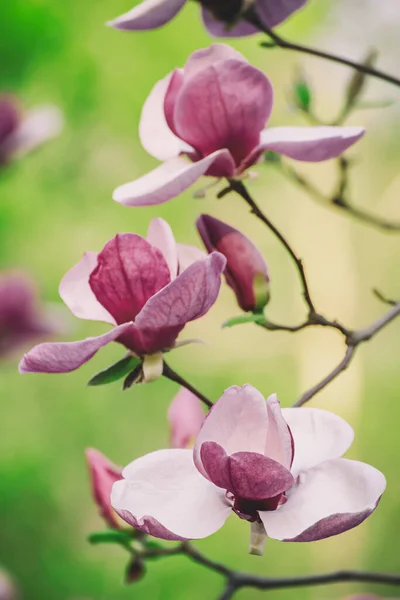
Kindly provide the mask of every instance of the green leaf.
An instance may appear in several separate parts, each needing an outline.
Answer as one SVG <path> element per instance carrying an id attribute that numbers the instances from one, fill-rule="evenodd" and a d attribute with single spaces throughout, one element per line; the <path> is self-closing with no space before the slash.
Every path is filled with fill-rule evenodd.
<path id="1" fill-rule="evenodd" d="M 127 531 L 119 530 L 110 530 L 106 531 L 94 533 L 88 536 L 89 543 L 96 545 L 96 544 L 107 543 L 117 543 L 122 545 L 126 547 L 132 541 L 132 536 Z"/>
<path id="2" fill-rule="evenodd" d="M 281 159 L 280 155 L 272 151 L 265 151 L 264 154 L 264 162 L 272 164 L 276 164 L 281 162 Z"/>
<path id="3" fill-rule="evenodd" d="M 109 384 L 124 377 L 133 370 L 141 363 L 140 359 L 131 355 L 128 355 L 104 370 L 93 376 L 88 383 L 89 386 L 95 386 Z"/>
<path id="4" fill-rule="evenodd" d="M 239 324 L 250 323 L 265 323 L 265 316 L 261 313 L 253 313 L 251 314 L 247 314 L 232 318 L 224 322 L 222 325 L 223 328 L 227 327 L 231 327 Z"/>

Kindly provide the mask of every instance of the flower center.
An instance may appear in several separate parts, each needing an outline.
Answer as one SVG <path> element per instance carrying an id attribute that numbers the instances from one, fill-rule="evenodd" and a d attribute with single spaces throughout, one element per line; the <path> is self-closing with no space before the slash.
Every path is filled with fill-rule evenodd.
<path id="1" fill-rule="evenodd" d="M 252 522 L 261 522 L 257 511 L 275 511 L 280 505 L 284 504 L 287 500 L 285 493 L 282 493 L 270 498 L 254 500 L 232 495 L 228 491 L 227 497 L 233 504 L 232 509 L 242 519 Z"/>
<path id="2" fill-rule="evenodd" d="M 209 10 L 216 19 L 225 22 L 231 22 L 235 20 L 235 18 L 239 16 L 242 10 L 244 4 L 243 0 L 200 0 L 200 3 L 208 10 Z"/>

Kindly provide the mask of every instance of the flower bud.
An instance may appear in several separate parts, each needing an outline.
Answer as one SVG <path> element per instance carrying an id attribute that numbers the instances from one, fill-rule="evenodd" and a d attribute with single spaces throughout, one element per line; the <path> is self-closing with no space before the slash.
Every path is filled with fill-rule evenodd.
<path id="1" fill-rule="evenodd" d="M 184 449 L 189 447 L 193 443 L 199 432 L 205 417 L 200 401 L 195 395 L 183 387 L 174 398 L 169 407 L 167 416 L 170 429 L 170 444 L 172 448 L 179 448 Z"/>
<path id="2" fill-rule="evenodd" d="M 269 276 L 267 266 L 261 254 L 252 242 L 239 231 L 219 220 L 208 215 L 201 215 L 198 219 L 196 225 L 203 242 L 209 253 L 216 250 L 225 256 L 227 261 L 224 273 L 228 285 L 234 290 L 239 305 L 245 311 L 262 311 L 268 300 L 268 290 Z"/>
<path id="3" fill-rule="evenodd" d="M 100 510 L 101 515 L 109 526 L 114 529 L 120 529 L 120 523 L 117 515 L 111 506 L 110 497 L 113 484 L 122 478 L 122 469 L 116 466 L 111 462 L 100 452 L 94 449 L 87 449 L 85 453 L 88 465 L 91 482 L 92 494 L 94 499 Z"/>

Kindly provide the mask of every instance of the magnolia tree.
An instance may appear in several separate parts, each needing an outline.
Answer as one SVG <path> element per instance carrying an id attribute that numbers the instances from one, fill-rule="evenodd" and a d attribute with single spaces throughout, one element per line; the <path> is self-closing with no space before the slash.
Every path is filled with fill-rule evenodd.
<path id="1" fill-rule="evenodd" d="M 117 467 L 97 449 L 86 450 L 93 495 L 109 530 L 91 535 L 92 543 L 114 542 L 123 546 L 130 555 L 125 581 L 134 582 L 144 575 L 146 559 L 181 554 L 218 573 L 226 580 L 220 599 L 230 599 L 240 588 L 251 587 L 267 590 L 348 580 L 400 584 L 399 575 L 351 571 L 276 579 L 259 577 L 231 569 L 201 554 L 191 542 L 211 535 L 224 526 L 227 517 L 248 521 L 250 554 L 262 555 L 268 537 L 284 542 L 312 542 L 342 533 L 363 523 L 377 508 L 387 483 L 383 474 L 373 466 L 344 457 L 353 440 L 353 430 L 342 418 L 322 408 L 303 406 L 348 367 L 359 346 L 369 340 L 400 314 L 400 303 L 378 296 L 388 307 L 381 318 L 358 331 L 325 316 L 312 299 L 305 267 L 283 232 L 274 225 L 250 193 L 252 166 L 263 163 L 276 166 L 283 174 L 329 205 L 382 229 L 399 229 L 398 225 L 362 211 L 349 201 L 347 183 L 351 163 L 342 154 L 365 134 L 364 127 L 345 127 L 345 121 L 359 101 L 367 75 L 400 85 L 400 80 L 374 69 L 372 54 L 361 64 L 289 41 L 277 34 L 274 28 L 306 4 L 306 0 L 203 0 L 200 5 L 205 26 L 212 35 L 223 37 L 262 34 L 261 45 L 311 54 L 353 68 L 344 96 L 342 110 L 334 123 L 323 123 L 313 114 L 311 90 L 301 77 L 293 85 L 293 101 L 314 125 L 305 127 L 268 127 L 274 96 L 271 80 L 226 43 L 215 43 L 190 55 L 182 68 L 176 68 L 154 85 L 143 107 L 138 134 L 145 149 L 161 163 L 153 171 L 114 190 L 114 200 L 128 207 L 155 205 L 171 201 L 203 176 L 221 185 L 216 197 L 237 194 L 288 253 L 300 278 L 306 317 L 297 325 L 272 323 L 268 315 L 270 276 L 264 257 L 243 231 L 208 214 L 199 215 L 196 225 L 205 250 L 177 243 L 169 224 L 159 217 L 150 222 L 146 239 L 134 233 L 117 234 L 98 252 L 89 252 L 62 278 L 58 292 L 75 317 L 105 322 L 111 326 L 107 333 L 75 342 L 41 343 L 21 359 L 20 373 L 66 373 L 79 368 L 109 342 L 120 344 L 121 360 L 91 378 L 90 385 L 101 385 L 123 378 L 123 389 L 165 377 L 182 386 L 167 412 L 171 446 L 131 460 L 126 468 Z M 272 331 L 296 332 L 311 327 L 332 328 L 342 334 L 345 350 L 341 363 L 310 389 L 302 392 L 292 407 L 282 408 L 274 390 L 267 399 L 250 383 L 241 387 L 233 385 L 212 402 L 168 365 L 167 354 L 188 341 L 178 339 L 187 322 L 202 318 L 217 300 L 223 277 L 232 290 L 242 313 L 224 325 L 235 326 L 246 323 Z M 114 28 L 135 31 L 165 26 L 183 7 L 186 0 L 146 0 L 110 23 Z M 332 197 L 325 197 L 286 160 L 317 162 L 335 159 L 338 163 L 338 181 Z"/>

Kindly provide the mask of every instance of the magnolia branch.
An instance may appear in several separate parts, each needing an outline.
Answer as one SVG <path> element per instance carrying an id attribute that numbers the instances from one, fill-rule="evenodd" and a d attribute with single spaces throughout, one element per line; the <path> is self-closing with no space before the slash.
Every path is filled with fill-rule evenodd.
<path id="1" fill-rule="evenodd" d="M 191 392 L 205 404 L 209 408 L 213 407 L 213 403 L 205 396 L 201 392 L 195 388 L 188 382 L 174 371 L 171 368 L 164 360 L 163 363 L 163 376 L 185 388 Z"/>
<path id="2" fill-rule="evenodd" d="M 336 320 L 332 321 L 326 318 L 316 310 L 315 305 L 311 297 L 310 290 L 302 260 L 296 254 L 282 233 L 275 227 L 267 216 L 262 211 L 251 196 L 242 181 L 229 180 L 229 187 L 223 190 L 220 197 L 232 190 L 243 198 L 255 216 L 261 220 L 279 240 L 287 251 L 295 264 L 302 284 L 303 294 L 309 312 L 305 321 L 299 325 L 289 326 L 272 323 L 267 319 L 255 322 L 257 325 L 271 331 L 281 331 L 296 332 L 312 326 L 322 326 L 338 330 L 345 338 L 347 348 L 344 357 L 340 362 L 328 375 L 302 395 L 295 403 L 295 407 L 302 406 L 322 390 L 337 377 L 348 368 L 360 344 L 369 340 L 373 337 L 384 327 L 396 318 L 400 313 L 400 302 L 390 301 L 391 309 L 384 315 L 365 329 L 354 331 L 347 328 Z"/>
<path id="3" fill-rule="evenodd" d="M 364 582 L 400 586 L 400 574 L 372 573 L 368 572 L 348 570 L 322 574 L 283 578 L 263 577 L 234 570 L 227 567 L 206 557 L 188 542 L 184 542 L 173 548 L 164 548 L 160 547 L 143 551 L 141 555 L 142 559 L 166 556 L 185 555 L 196 563 L 223 576 L 226 581 L 225 589 L 218 600 L 228 600 L 239 590 L 246 587 L 262 590 L 268 590 L 330 584 L 342 582 Z"/>
<path id="4" fill-rule="evenodd" d="M 367 64 L 361 63 L 324 51 L 319 50 L 315 48 L 292 42 L 284 38 L 271 29 L 265 26 L 258 18 L 254 11 L 249 10 L 246 14 L 247 20 L 253 24 L 261 31 L 269 37 L 271 41 L 267 42 L 262 42 L 261 46 L 269 48 L 277 47 L 298 52 L 331 61 L 351 68 L 366 75 L 385 81 L 396 86 L 400 87 L 400 80 L 395 77 L 377 69 Z"/>
<path id="5" fill-rule="evenodd" d="M 338 161 L 339 166 L 338 181 L 331 196 L 327 196 L 322 192 L 304 176 L 300 174 L 292 167 L 280 161 L 273 164 L 278 167 L 280 173 L 307 192 L 309 196 L 321 205 L 341 211 L 362 222 L 387 232 L 396 232 L 400 231 L 400 223 L 390 221 L 379 216 L 372 214 L 365 210 L 350 203 L 346 197 L 347 180 L 349 163 L 347 159 L 341 157 Z"/>

